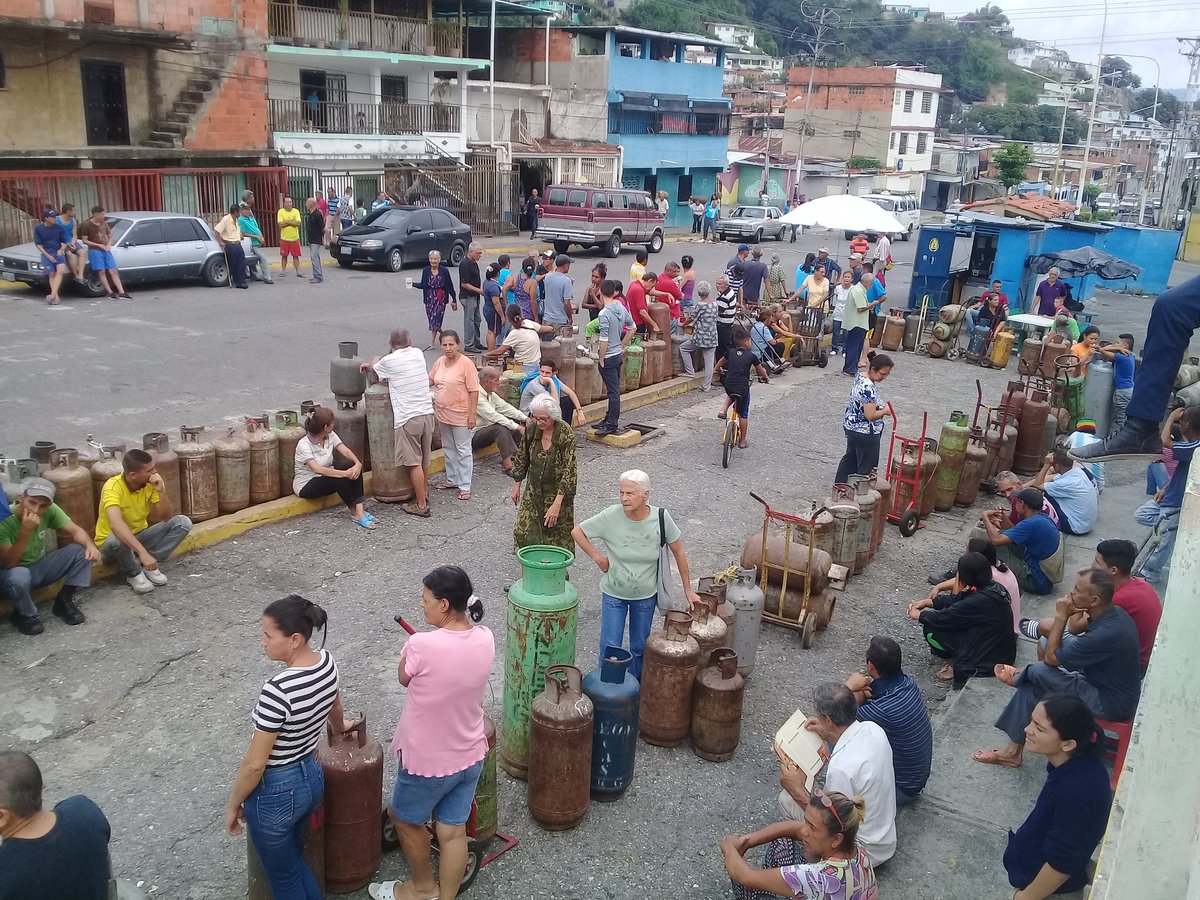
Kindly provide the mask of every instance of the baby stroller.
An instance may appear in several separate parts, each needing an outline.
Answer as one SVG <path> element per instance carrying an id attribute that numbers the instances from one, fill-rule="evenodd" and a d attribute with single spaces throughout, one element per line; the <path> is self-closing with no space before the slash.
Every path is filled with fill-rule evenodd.
<path id="1" fill-rule="evenodd" d="M 826 368 L 829 357 L 828 350 L 822 347 L 825 330 L 825 316 L 823 308 L 802 308 L 793 318 L 796 332 L 800 337 L 793 351 L 792 362 L 798 366 L 816 365 L 820 368 Z"/>

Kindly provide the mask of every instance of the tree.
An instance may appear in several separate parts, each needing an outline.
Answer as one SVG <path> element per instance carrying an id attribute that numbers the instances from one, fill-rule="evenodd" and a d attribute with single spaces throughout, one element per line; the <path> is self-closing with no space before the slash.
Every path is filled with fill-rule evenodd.
<path id="1" fill-rule="evenodd" d="M 992 154 L 992 162 L 997 166 L 998 178 L 1004 186 L 1010 188 L 1026 179 L 1026 171 L 1034 160 L 1033 153 L 1028 147 L 1011 142 L 1005 144 L 1000 150 Z"/>
<path id="2" fill-rule="evenodd" d="M 878 159 L 873 157 L 856 154 L 849 159 L 848 166 L 851 169 L 866 170 L 878 170 L 884 168 L 883 163 Z"/>
<path id="3" fill-rule="evenodd" d="M 1115 87 L 1129 89 L 1138 89 L 1141 85 L 1140 77 L 1133 73 L 1131 63 L 1118 56 L 1105 56 L 1101 65 L 1101 75 L 1102 79 L 1109 82 Z"/>
<path id="4" fill-rule="evenodd" d="M 1157 111 L 1155 111 L 1155 91 L 1153 87 L 1141 89 L 1134 94 L 1131 104 L 1131 112 L 1147 117 L 1154 117 L 1162 124 L 1172 124 L 1178 120 L 1182 112 L 1183 104 L 1180 100 L 1168 91 L 1158 91 Z"/>

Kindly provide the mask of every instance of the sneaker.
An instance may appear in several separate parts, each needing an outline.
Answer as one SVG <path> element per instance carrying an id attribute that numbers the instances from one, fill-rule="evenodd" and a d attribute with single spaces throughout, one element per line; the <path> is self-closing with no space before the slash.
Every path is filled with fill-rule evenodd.
<path id="1" fill-rule="evenodd" d="M 1018 628 L 1019 636 L 1035 643 L 1039 641 L 1040 636 L 1038 630 L 1039 624 L 1037 620 L 1028 618 L 1022 618 L 1019 623 Z"/>
<path id="2" fill-rule="evenodd" d="M 53 614 L 61 619 L 68 625 L 77 625 L 81 624 L 86 620 L 85 616 L 72 599 L 64 598 L 59 597 L 55 601 L 52 608 Z"/>
<path id="3" fill-rule="evenodd" d="M 116 293 L 111 293 L 108 295 L 108 299 L 115 301 L 120 299 L 120 295 Z"/>
<path id="4" fill-rule="evenodd" d="M 120 299 L 131 300 L 134 298 L 126 291 L 123 291 L 118 295 Z"/>
<path id="5" fill-rule="evenodd" d="M 40 634 L 45 630 L 37 614 L 29 616 L 23 615 L 14 611 L 11 615 L 12 624 L 24 635 L 32 636 Z"/>
<path id="6" fill-rule="evenodd" d="M 145 594 L 153 591 L 154 586 L 147 578 L 145 572 L 138 573 L 138 575 L 125 579 L 134 592 L 138 594 Z"/>
<path id="7" fill-rule="evenodd" d="M 1148 457 L 1160 457 L 1162 452 L 1161 438 L 1157 432 L 1142 432 L 1126 424 L 1116 433 L 1098 442 L 1094 442 L 1082 447 L 1069 450 L 1070 455 L 1076 459 L 1087 462 Z"/>
<path id="8" fill-rule="evenodd" d="M 165 586 L 168 582 L 168 578 L 160 569 L 148 570 L 144 569 L 142 573 L 151 584 L 155 586 Z"/>
<path id="9" fill-rule="evenodd" d="M 611 435 L 615 433 L 613 429 L 606 426 L 598 426 L 591 431 L 597 437 L 603 437 Z"/>
<path id="10" fill-rule="evenodd" d="M 936 586 L 940 584 L 944 581 L 952 579 L 957 574 L 953 571 L 947 571 L 949 572 L 937 573 L 932 573 L 927 576 L 927 583 L 932 586 Z"/>

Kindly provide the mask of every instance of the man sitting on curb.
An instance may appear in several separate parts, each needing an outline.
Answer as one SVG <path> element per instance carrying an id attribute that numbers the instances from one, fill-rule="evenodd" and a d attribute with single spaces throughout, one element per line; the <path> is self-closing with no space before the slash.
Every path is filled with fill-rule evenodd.
<path id="1" fill-rule="evenodd" d="M 997 548 L 997 558 L 1015 573 L 1021 590 L 1042 595 L 1050 593 L 1054 585 L 1062 581 L 1065 551 L 1063 536 L 1041 509 L 1045 501 L 1042 492 L 1036 488 L 1028 487 L 1018 491 L 1014 499 L 1014 505 L 1020 521 L 1013 527 L 1001 532 L 999 527 L 1006 517 L 1002 509 L 992 510 L 984 513 L 981 523 L 988 539 Z"/>
<path id="2" fill-rule="evenodd" d="M 586 418 L 577 394 L 557 377 L 557 363 L 553 360 L 545 359 L 541 361 L 539 374 L 526 377 L 522 385 L 520 404 L 521 412 L 528 414 L 532 400 L 540 394 L 549 394 L 559 402 L 563 421 L 575 427 L 586 424 Z"/>
<path id="3" fill-rule="evenodd" d="M 1046 639 L 1044 648 L 1039 646 L 1039 661 L 1026 666 L 1022 672 L 1011 666 L 996 665 L 996 677 L 1017 689 L 994 724 L 1010 738 L 1008 746 L 998 751 L 981 750 L 972 755 L 977 762 L 1015 768 L 1021 765 L 1027 725 L 1037 704 L 1049 694 L 1065 693 L 1081 698 L 1096 717 L 1117 721 L 1129 721 L 1135 713 L 1140 695 L 1139 647 L 1137 629 L 1127 612 L 1113 604 L 1114 581 L 1107 572 L 1090 568 L 1079 571 L 1072 590 L 1055 603 L 1055 615 L 1039 630 Z"/>
<path id="4" fill-rule="evenodd" d="M 1017 525 L 1021 520 L 1016 511 L 1016 495 L 1023 488 L 1027 486 L 1013 471 L 1002 470 L 995 477 L 995 489 L 997 494 L 1004 497 L 1010 502 L 1009 518 L 1010 525 Z M 1052 503 L 1043 496 L 1043 506 L 1042 511 L 1061 531 L 1061 524 L 1059 520 L 1057 511 Z"/>
<path id="5" fill-rule="evenodd" d="M 484 449 L 494 443 L 498 448 L 503 471 L 507 472 L 511 470 L 516 449 L 516 437 L 523 434 L 524 423 L 528 421 L 528 415 L 512 406 L 497 393 L 500 383 L 500 371 L 494 367 L 485 365 L 479 372 L 480 391 L 477 402 L 476 427 L 472 435 L 472 449 L 476 451 Z"/>
<path id="6" fill-rule="evenodd" d="M 92 564 L 100 560 L 100 553 L 88 534 L 71 520 L 63 510 L 54 503 L 55 486 L 47 480 L 38 478 L 26 483 L 23 494 L 13 509 L 13 515 L 0 522 L 0 594 L 13 605 L 12 623 L 24 635 L 38 635 L 44 630 L 32 598 L 35 589 L 52 584 L 61 579 L 64 583 L 54 602 L 52 612 L 69 625 L 79 625 L 86 619 L 73 600 L 76 590 L 90 586 Z M 50 529 L 59 533 L 59 548 L 49 553 L 45 552 L 45 534 Z"/>
<path id="7" fill-rule="evenodd" d="M 166 561 L 191 530 L 192 522 L 187 516 L 175 514 L 153 457 L 145 450 L 133 448 L 123 456 L 121 474 L 110 477 L 103 486 L 99 507 L 95 538 L 104 560 L 118 567 L 135 593 L 143 594 L 168 583 L 167 576 L 159 569 L 159 564 Z"/>
<path id="8" fill-rule="evenodd" d="M 1055 508 L 1060 529 L 1064 534 L 1077 535 L 1086 535 L 1094 529 L 1098 513 L 1099 490 L 1091 475 L 1085 467 L 1076 465 L 1074 459 L 1066 449 L 1059 448 L 1046 455 L 1043 466 L 1036 477 L 1027 485 L 1043 490 L 1046 500 Z"/>
<path id="9" fill-rule="evenodd" d="M 854 694 L 859 704 L 857 719 L 861 722 L 874 722 L 884 730 L 891 748 L 896 790 L 897 807 L 913 802 L 925 786 L 931 773 L 933 739 L 931 723 L 921 690 L 913 678 L 902 671 L 902 653 L 899 644 L 890 637 L 875 636 L 869 641 L 866 651 L 866 675 L 857 672 L 849 676 L 845 684 Z"/>
<path id="10" fill-rule="evenodd" d="M 814 714 L 806 721 L 805 727 L 819 735 L 831 748 L 825 771 L 825 792 L 836 791 L 851 796 L 862 796 L 866 802 L 866 814 L 858 835 L 859 842 L 872 866 L 877 866 L 892 858 L 896 848 L 896 787 L 891 748 L 886 733 L 874 722 L 857 721 L 858 705 L 854 693 L 845 685 L 827 681 L 814 689 Z M 785 756 L 781 758 L 779 807 L 787 818 L 801 820 L 809 800 L 805 773 Z"/>

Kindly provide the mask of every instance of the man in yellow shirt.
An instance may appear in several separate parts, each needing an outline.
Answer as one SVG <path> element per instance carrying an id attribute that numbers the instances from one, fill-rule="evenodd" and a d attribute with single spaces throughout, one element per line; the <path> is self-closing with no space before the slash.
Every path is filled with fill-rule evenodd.
<path id="1" fill-rule="evenodd" d="M 285 275 L 289 256 L 293 258 L 296 277 L 303 277 L 299 269 L 301 254 L 300 227 L 302 220 L 301 211 L 293 206 L 293 201 L 291 197 L 284 197 L 283 206 L 277 213 L 277 223 L 279 227 L 282 271 Z"/>
<path id="2" fill-rule="evenodd" d="M 168 580 L 159 568 L 159 563 L 165 561 L 189 533 L 193 523 L 188 517 L 174 514 L 161 475 L 157 473 L 153 457 L 143 449 L 132 449 L 123 456 L 123 472 L 105 481 L 100 500 L 95 542 L 104 560 L 118 565 L 134 592 L 141 594 L 166 584 Z"/>

